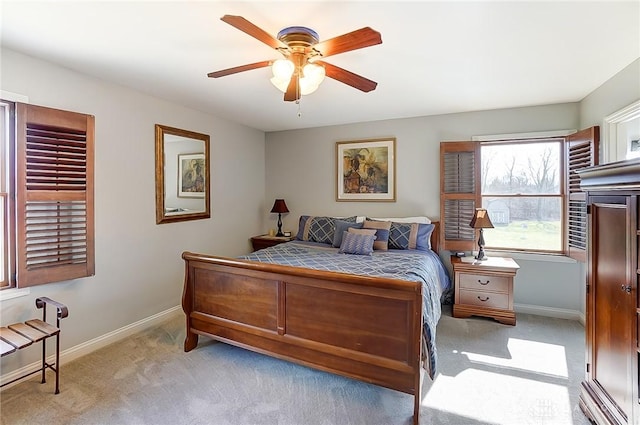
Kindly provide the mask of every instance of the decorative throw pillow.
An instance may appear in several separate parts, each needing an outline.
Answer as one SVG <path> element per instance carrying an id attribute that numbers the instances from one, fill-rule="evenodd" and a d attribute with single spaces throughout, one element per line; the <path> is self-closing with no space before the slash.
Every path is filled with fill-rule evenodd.
<path id="1" fill-rule="evenodd" d="M 376 235 L 376 230 L 374 229 L 362 229 L 354 228 L 350 228 L 349 227 L 348 232 L 351 233 L 362 235 Z"/>
<path id="2" fill-rule="evenodd" d="M 368 220 L 364 222 L 363 229 L 376 229 L 376 240 L 374 243 L 374 250 L 388 250 L 389 231 L 390 233 L 391 222 L 377 221 L 370 221 Z"/>
<path id="3" fill-rule="evenodd" d="M 333 247 L 340 247 L 342 242 L 343 232 L 350 228 L 354 228 L 359 229 L 363 226 L 363 223 L 357 223 L 340 220 L 336 219 L 335 222 L 335 229 L 333 241 Z"/>
<path id="4" fill-rule="evenodd" d="M 335 229 L 335 222 L 336 218 L 332 217 L 316 216 L 310 216 L 304 215 L 300 217 L 298 233 L 296 237 L 298 240 L 314 242 L 329 244 L 333 244 L 333 241 Z M 341 221 L 355 222 L 356 218 L 355 216 L 351 217 L 342 218 Z"/>
<path id="5" fill-rule="evenodd" d="M 407 223 L 402 223 L 392 222 L 391 224 L 389 238 L 389 249 L 406 249 L 429 250 L 431 249 L 430 237 L 435 227 L 435 224 Z"/>
<path id="6" fill-rule="evenodd" d="M 358 234 L 346 231 L 344 231 L 341 245 L 338 253 L 362 255 L 371 255 L 373 251 L 373 247 L 376 236 L 372 235 Z"/>

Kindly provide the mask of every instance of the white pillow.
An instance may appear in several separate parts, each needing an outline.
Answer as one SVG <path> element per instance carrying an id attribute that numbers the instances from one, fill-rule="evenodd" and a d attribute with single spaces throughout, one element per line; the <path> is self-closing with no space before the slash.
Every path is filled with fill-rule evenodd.
<path id="1" fill-rule="evenodd" d="M 371 220 L 386 221 L 390 221 L 398 223 L 411 223 L 430 224 L 431 220 L 425 216 L 417 216 L 415 217 L 406 217 L 384 218 L 380 218 L 370 217 Z"/>

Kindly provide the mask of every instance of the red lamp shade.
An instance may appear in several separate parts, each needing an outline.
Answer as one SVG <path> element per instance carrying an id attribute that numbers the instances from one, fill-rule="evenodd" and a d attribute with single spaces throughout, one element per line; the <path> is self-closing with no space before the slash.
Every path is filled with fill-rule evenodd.
<path id="1" fill-rule="evenodd" d="M 289 211 L 286 204 L 284 199 L 276 199 L 272 208 L 271 213 L 288 213 Z"/>

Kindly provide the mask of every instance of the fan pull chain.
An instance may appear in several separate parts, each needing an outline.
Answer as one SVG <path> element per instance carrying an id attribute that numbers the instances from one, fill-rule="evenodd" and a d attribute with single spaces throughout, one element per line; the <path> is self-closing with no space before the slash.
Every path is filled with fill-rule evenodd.
<path id="1" fill-rule="evenodd" d="M 301 118 L 302 115 L 300 103 L 300 99 L 298 99 L 297 101 L 296 99 L 297 109 L 297 114 L 298 118 Z"/>

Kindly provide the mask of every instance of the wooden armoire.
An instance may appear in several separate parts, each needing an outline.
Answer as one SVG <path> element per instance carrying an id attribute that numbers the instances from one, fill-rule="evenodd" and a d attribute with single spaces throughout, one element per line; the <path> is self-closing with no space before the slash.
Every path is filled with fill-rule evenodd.
<path id="1" fill-rule="evenodd" d="M 640 254 L 640 158 L 590 167 L 578 172 L 581 179 L 581 188 L 587 192 L 588 237 L 587 244 L 586 355 L 586 378 L 581 387 L 580 406 L 587 416 L 597 424 L 640 425 L 639 383 L 640 333 L 640 299 L 639 292 Z"/>

